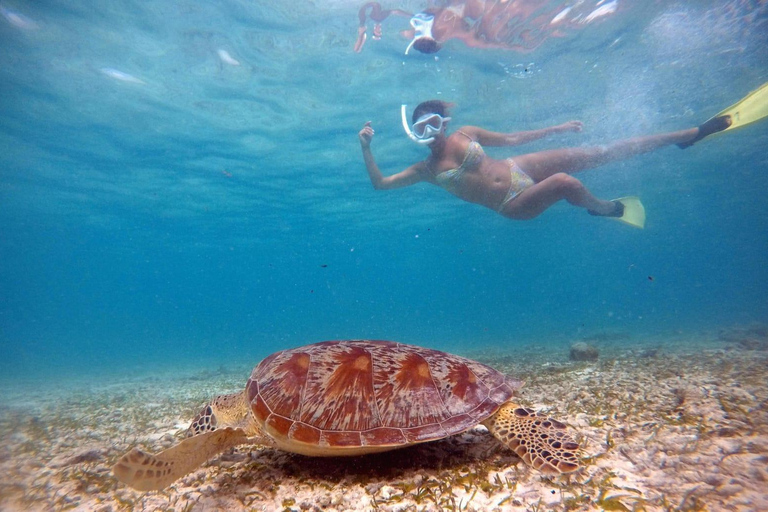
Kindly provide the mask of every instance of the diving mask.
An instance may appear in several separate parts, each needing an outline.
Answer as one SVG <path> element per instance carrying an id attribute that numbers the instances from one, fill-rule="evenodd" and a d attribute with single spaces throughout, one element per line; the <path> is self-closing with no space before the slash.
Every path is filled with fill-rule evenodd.
<path id="1" fill-rule="evenodd" d="M 410 23 L 414 30 L 414 36 L 412 41 L 410 42 L 405 51 L 405 55 L 408 55 L 411 49 L 416 41 L 423 38 L 434 39 L 432 35 L 432 28 L 434 21 L 434 15 L 425 12 L 421 12 L 416 14 L 411 18 Z"/>
<path id="2" fill-rule="evenodd" d="M 434 141 L 435 135 L 441 132 L 445 123 L 452 119 L 449 117 L 444 117 L 436 113 L 428 113 L 423 115 L 410 126 L 407 120 L 407 116 L 406 112 L 407 108 L 404 103 L 401 107 L 401 117 L 404 130 L 411 140 L 420 144 L 428 144 Z"/>

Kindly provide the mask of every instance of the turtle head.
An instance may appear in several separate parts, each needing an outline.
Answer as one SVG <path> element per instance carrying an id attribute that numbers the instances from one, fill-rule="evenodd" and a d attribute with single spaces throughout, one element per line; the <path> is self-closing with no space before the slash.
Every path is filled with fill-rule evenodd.
<path id="1" fill-rule="evenodd" d="M 250 410 L 245 404 L 243 391 L 237 393 L 217 396 L 198 413 L 187 430 L 187 437 L 190 437 L 225 427 L 244 428 L 249 422 L 250 414 Z"/>

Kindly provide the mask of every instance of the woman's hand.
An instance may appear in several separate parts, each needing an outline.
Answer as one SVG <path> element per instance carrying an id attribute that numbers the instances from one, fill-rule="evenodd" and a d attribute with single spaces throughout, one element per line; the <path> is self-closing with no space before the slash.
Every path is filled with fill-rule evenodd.
<path id="1" fill-rule="evenodd" d="M 583 123 L 580 121 L 570 121 L 557 126 L 558 131 L 565 132 L 581 132 L 583 128 Z"/>
<path id="2" fill-rule="evenodd" d="M 361 145 L 364 149 L 369 148 L 373 137 L 375 133 L 371 125 L 371 121 L 367 121 L 358 134 Z"/>

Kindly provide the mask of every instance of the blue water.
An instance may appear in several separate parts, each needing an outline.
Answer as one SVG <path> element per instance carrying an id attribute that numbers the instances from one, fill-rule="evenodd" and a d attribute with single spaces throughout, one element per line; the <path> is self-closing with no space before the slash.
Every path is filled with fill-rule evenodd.
<path id="1" fill-rule="evenodd" d="M 556 136 L 522 148 L 488 149 L 495 158 L 564 145 L 600 144 L 616 138 L 694 127 L 768 80 L 768 6 L 758 1 L 623 2 L 615 14 L 548 40 L 531 53 L 473 49 L 452 41 L 436 57 L 413 53 L 405 58 L 404 17 L 386 20 L 382 41 L 369 40 L 361 54 L 353 53 L 360 1 L 86 2 L 2 0 L 0 38 L 0 373 L 10 379 L 39 375 L 103 374 L 149 361 L 160 365 L 257 360 L 274 350 L 332 338 L 385 338 L 456 351 L 565 343 L 599 332 L 623 332 L 638 340 L 648 336 L 715 332 L 718 328 L 768 321 L 768 151 L 768 122 L 704 141 L 685 151 L 672 147 L 578 175 L 599 197 L 641 196 L 649 214 L 643 232 L 560 203 L 530 222 L 513 222 L 426 184 L 393 191 L 373 191 L 362 163 L 356 132 L 370 119 L 376 131 L 372 149 L 386 175 L 426 157 L 426 150 L 408 141 L 400 127 L 399 106 L 435 97 L 455 102 L 454 125 L 472 124 L 499 131 L 531 130 L 575 119 L 585 122 L 584 133 Z M 427 4 L 410 0 L 396 6 L 416 12 Z"/>

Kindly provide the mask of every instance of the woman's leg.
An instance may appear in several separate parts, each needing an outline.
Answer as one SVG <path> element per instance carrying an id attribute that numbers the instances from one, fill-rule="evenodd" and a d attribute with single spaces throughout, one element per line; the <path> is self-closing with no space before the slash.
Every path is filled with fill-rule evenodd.
<path id="1" fill-rule="evenodd" d="M 617 203 L 599 199 L 592 195 L 579 180 L 565 173 L 557 173 L 527 188 L 502 208 L 499 213 L 508 218 L 519 220 L 528 220 L 538 216 L 555 203 L 563 199 L 576 206 L 588 209 L 600 215 L 609 215 L 616 211 Z"/>
<path id="2" fill-rule="evenodd" d="M 542 181 L 558 173 L 566 173 L 570 174 L 600 166 L 614 161 L 649 152 L 668 145 L 685 143 L 695 138 L 698 134 L 698 127 L 685 130 L 656 135 L 633 138 L 615 142 L 602 146 L 579 148 L 567 148 L 537 152 L 513 157 L 515 163 L 537 183 Z"/>

